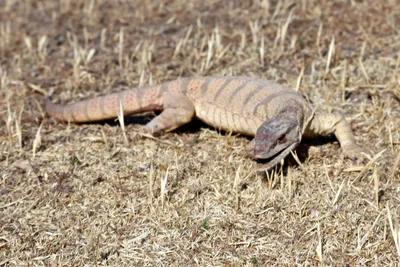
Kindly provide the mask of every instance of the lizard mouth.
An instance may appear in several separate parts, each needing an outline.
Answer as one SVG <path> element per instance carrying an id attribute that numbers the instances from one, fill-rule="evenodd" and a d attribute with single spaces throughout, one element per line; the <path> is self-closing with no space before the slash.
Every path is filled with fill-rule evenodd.
<path id="1" fill-rule="evenodd" d="M 297 141 L 295 141 L 290 143 L 284 144 L 280 144 L 276 145 L 274 149 L 270 150 L 266 155 L 265 151 L 265 147 L 261 146 L 259 147 L 255 146 L 254 151 L 255 152 L 253 158 L 257 159 L 258 160 L 266 160 L 271 159 L 275 157 L 279 157 L 281 153 L 284 153 L 287 149 L 291 149 L 290 150 L 297 146 L 299 142 Z"/>
<path id="2" fill-rule="evenodd" d="M 263 164 L 256 170 L 259 171 L 268 171 L 279 163 L 299 144 L 296 142 L 295 142 L 288 147 L 275 154 L 268 158 L 271 160 L 269 161 L 265 164 Z"/>

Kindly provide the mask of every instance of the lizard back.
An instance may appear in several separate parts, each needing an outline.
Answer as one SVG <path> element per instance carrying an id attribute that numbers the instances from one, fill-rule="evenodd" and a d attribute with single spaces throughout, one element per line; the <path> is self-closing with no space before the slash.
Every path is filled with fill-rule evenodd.
<path id="1" fill-rule="evenodd" d="M 268 118 L 273 117 L 280 107 L 284 105 L 289 99 L 293 99 L 301 103 L 307 115 L 311 114 L 311 108 L 305 99 L 297 92 L 287 87 L 268 80 L 246 77 L 206 77 L 202 78 L 188 78 L 182 79 L 182 84 L 186 84 L 186 88 L 183 92 L 193 101 L 196 112 L 196 117 L 208 124 L 218 129 L 240 133 L 252 136 L 260 125 Z M 181 85 L 180 88 L 185 88 Z"/>

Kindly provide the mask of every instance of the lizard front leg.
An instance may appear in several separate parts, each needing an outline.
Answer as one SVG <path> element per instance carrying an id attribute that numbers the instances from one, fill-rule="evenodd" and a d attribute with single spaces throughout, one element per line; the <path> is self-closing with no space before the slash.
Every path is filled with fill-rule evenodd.
<path id="1" fill-rule="evenodd" d="M 183 94 L 177 93 L 166 93 L 163 100 L 163 111 L 146 125 L 145 128 L 147 131 L 154 135 L 159 135 L 165 132 L 169 132 L 191 121 L 195 114 L 195 109 L 192 101 Z"/>
<path id="2" fill-rule="evenodd" d="M 318 135 L 328 135 L 334 133 L 341 146 L 343 152 L 345 156 L 351 159 L 354 159 L 367 156 L 369 155 L 369 151 L 357 145 L 355 138 L 350 125 L 341 113 L 331 113 L 323 111 L 316 111 L 312 119 L 303 136 L 306 137 L 312 137 Z"/>

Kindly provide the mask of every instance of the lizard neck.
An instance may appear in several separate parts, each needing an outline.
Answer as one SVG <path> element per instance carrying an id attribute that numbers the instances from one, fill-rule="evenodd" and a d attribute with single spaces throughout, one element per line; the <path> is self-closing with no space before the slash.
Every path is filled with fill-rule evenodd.
<path id="1" fill-rule="evenodd" d="M 285 119 L 290 120 L 296 120 L 301 127 L 305 118 L 306 113 L 304 107 L 304 105 L 293 99 L 290 99 L 283 104 L 285 105 L 280 106 L 276 111 L 273 118 Z"/>

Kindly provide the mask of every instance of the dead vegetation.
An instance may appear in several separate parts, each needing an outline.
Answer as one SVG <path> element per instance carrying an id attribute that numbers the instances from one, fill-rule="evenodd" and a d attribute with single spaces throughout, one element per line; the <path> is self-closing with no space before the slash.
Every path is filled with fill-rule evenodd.
<path id="1" fill-rule="evenodd" d="M 30 1 L 3 0 L 0 6 L 0 266 L 72 266 L 95 265 L 126 266 L 231 265 L 235 266 L 290 265 L 389 265 L 398 262 L 400 255 L 400 171 L 400 76 L 400 4 L 397 0 L 377 1 L 316 1 L 312 0 L 194 1 L 122 1 L 88 0 Z M 46 117 L 43 111 L 43 93 L 50 93 L 57 101 L 69 101 L 114 91 L 120 87 L 156 83 L 192 75 L 239 75 L 263 77 L 287 84 L 297 89 L 316 106 L 329 106 L 342 111 L 351 122 L 359 143 L 375 151 L 371 161 L 353 162 L 341 156 L 338 143 L 333 140 L 309 149 L 305 156 L 299 148 L 294 158 L 271 174 L 256 174 L 256 163 L 244 155 L 246 138 L 218 132 L 196 123 L 176 132 L 155 138 L 141 134 L 141 125 L 134 123 L 147 118 L 126 119 L 121 125 L 117 122 L 70 125 Z"/>

